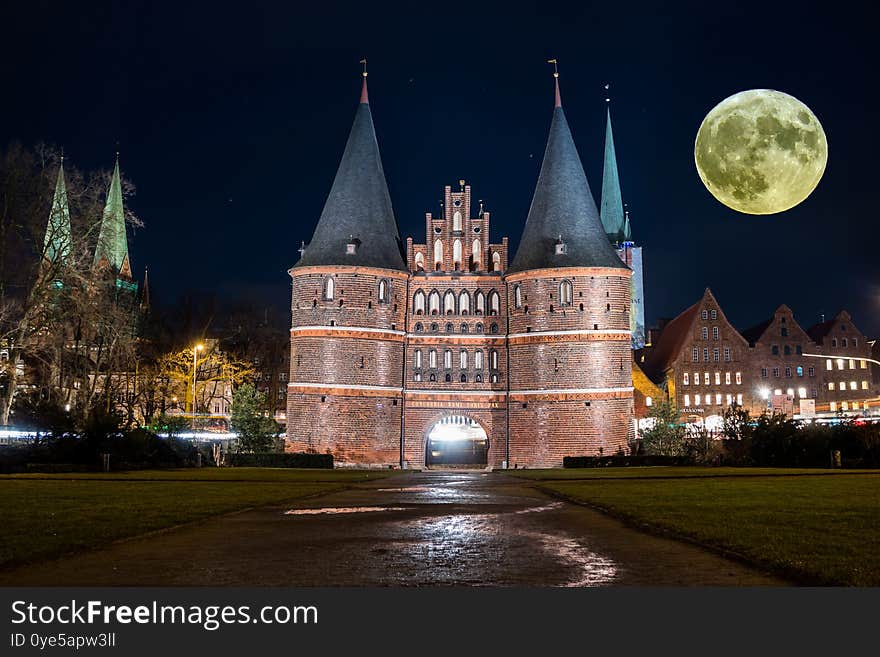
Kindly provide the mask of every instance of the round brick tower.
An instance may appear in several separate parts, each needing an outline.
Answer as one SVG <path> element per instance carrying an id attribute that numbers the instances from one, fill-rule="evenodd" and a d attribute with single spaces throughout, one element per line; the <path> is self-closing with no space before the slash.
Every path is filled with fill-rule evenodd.
<path id="1" fill-rule="evenodd" d="M 341 162 L 311 242 L 303 248 L 300 260 L 288 271 L 292 278 L 291 366 L 287 408 L 287 451 L 332 452 L 338 465 L 399 465 L 408 272 L 384 174 L 369 105 L 365 72 L 361 98 Z"/>
<path id="2" fill-rule="evenodd" d="M 609 455 L 625 449 L 633 431 L 633 398 L 629 315 L 631 270 L 619 259 L 604 230 L 561 105 L 557 76 L 555 108 L 541 171 L 518 251 L 506 275 L 509 315 L 509 467 L 559 467 L 564 456 Z"/>

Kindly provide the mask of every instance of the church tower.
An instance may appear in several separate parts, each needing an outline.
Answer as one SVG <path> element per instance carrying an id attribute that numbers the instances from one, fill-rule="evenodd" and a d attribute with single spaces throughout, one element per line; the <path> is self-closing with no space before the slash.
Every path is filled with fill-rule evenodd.
<path id="1" fill-rule="evenodd" d="M 291 363 L 287 413 L 287 449 L 291 451 L 332 452 L 338 464 L 400 464 L 405 326 L 409 277 L 381 161 L 368 98 L 366 74 L 364 70 L 360 101 L 337 173 L 310 243 L 302 247 L 300 260 L 288 271 L 292 279 Z"/>
<path id="2" fill-rule="evenodd" d="M 642 248 L 636 245 L 632 238 L 629 214 L 623 204 L 609 107 L 607 111 L 601 208 L 600 214 L 603 226 L 609 240 L 614 246 L 620 258 L 632 271 L 630 290 L 631 299 L 630 322 L 633 349 L 640 349 L 644 347 L 646 334 L 645 321 Z"/>
<path id="3" fill-rule="evenodd" d="M 94 257 L 94 267 L 105 267 L 115 279 L 116 289 L 137 293 L 138 284 L 132 280 L 132 272 L 129 258 L 119 164 L 118 152 L 107 196 Z"/>
<path id="4" fill-rule="evenodd" d="M 517 253 L 506 276 L 509 313 L 509 466 L 526 463 L 531 467 L 559 467 L 565 455 L 609 455 L 625 449 L 632 433 L 633 403 L 630 340 L 630 270 L 620 259 L 606 236 L 562 107 L 557 73 L 556 96 L 550 132 L 537 185 Z"/>
<path id="5" fill-rule="evenodd" d="M 64 174 L 62 157 L 59 167 L 53 199 L 46 230 L 42 255 L 44 263 L 57 267 L 63 267 L 70 255 L 71 247 L 71 221 Z"/>

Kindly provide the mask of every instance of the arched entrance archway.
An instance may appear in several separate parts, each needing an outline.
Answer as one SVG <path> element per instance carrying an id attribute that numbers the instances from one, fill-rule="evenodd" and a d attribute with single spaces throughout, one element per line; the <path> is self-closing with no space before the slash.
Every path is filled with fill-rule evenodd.
<path id="1" fill-rule="evenodd" d="M 429 467 L 456 466 L 467 465 L 484 466 L 488 464 L 489 441 L 486 432 L 477 421 L 462 415 L 449 415 L 440 419 L 429 428 L 426 439 L 425 465 Z"/>

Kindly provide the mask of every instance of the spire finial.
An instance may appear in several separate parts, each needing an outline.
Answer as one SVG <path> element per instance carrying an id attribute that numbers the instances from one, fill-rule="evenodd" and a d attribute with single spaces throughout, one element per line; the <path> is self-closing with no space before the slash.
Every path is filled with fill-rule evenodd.
<path id="1" fill-rule="evenodd" d="M 555 100 L 554 107 L 561 108 L 561 98 L 559 86 L 559 79 L 558 66 L 557 59 L 554 58 L 546 61 L 554 65 L 554 72 L 553 74 L 555 82 Z"/>
<path id="2" fill-rule="evenodd" d="M 368 75 L 367 68 L 367 60 L 365 57 L 360 60 L 360 62 L 363 66 L 362 76 L 363 80 L 362 85 L 362 90 L 360 98 L 360 104 L 368 104 L 367 75 Z"/>
<path id="3" fill-rule="evenodd" d="M 604 88 L 606 93 L 606 97 L 605 98 L 606 104 L 610 106 L 610 83 L 605 83 Z"/>

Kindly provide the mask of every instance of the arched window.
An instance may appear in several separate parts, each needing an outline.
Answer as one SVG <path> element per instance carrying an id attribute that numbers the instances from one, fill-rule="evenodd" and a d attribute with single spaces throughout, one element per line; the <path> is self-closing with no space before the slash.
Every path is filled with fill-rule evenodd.
<path id="1" fill-rule="evenodd" d="M 387 303 L 389 299 L 389 282 L 385 279 L 379 280 L 378 289 L 378 301 L 383 303 Z"/>
<path id="2" fill-rule="evenodd" d="M 462 244 L 460 240 L 456 239 L 453 245 L 453 255 L 454 269 L 457 270 L 461 269 L 462 255 Z"/>
<path id="3" fill-rule="evenodd" d="M 482 258 L 482 248 L 480 239 L 475 239 L 472 244 L 472 261 L 475 265 L 474 269 L 478 268 L 478 267 L 481 262 Z"/>
<path id="4" fill-rule="evenodd" d="M 415 256 L 415 263 L 417 271 L 424 271 L 424 256 L 421 252 L 417 252 Z"/>
<path id="5" fill-rule="evenodd" d="M 483 333 L 483 324 L 481 323 L 477 323 L 475 326 L 475 332 L 478 333 Z"/>
<path id="6" fill-rule="evenodd" d="M 493 349 L 490 354 L 490 369 L 497 370 L 498 368 L 498 361 L 499 363 L 498 356 L 499 356 L 498 351 Z"/>
<path id="7" fill-rule="evenodd" d="M 485 314 L 485 299 L 484 295 L 480 290 L 475 293 L 474 305 L 476 314 L 480 315 Z"/>
<path id="8" fill-rule="evenodd" d="M 415 314 L 419 315 L 424 314 L 425 310 L 425 295 L 423 291 L 419 289 L 414 296 L 413 307 Z"/>
<path id="9" fill-rule="evenodd" d="M 461 373 L 460 378 L 460 382 L 463 383 L 467 383 L 467 376 L 465 373 Z"/>
<path id="10" fill-rule="evenodd" d="M 446 324 L 445 329 L 447 333 L 452 333 L 454 332 L 454 328 L 453 324 L 450 322 Z"/>
<path id="11" fill-rule="evenodd" d="M 498 293 L 494 290 L 492 290 L 489 295 L 489 315 L 497 315 L 500 311 L 500 297 Z"/>
<path id="12" fill-rule="evenodd" d="M 431 373 L 429 379 L 430 382 L 435 382 L 436 380 L 436 375 L 433 373 Z"/>
<path id="13" fill-rule="evenodd" d="M 414 360 L 416 369 L 417 368 L 421 368 L 422 366 L 422 352 L 419 348 L 415 352 L 415 360 Z"/>
<path id="14" fill-rule="evenodd" d="M 460 211 L 455 211 L 453 217 L 453 231 L 462 231 L 462 215 Z"/>
<path id="15" fill-rule="evenodd" d="M 522 291 L 520 285 L 514 285 L 514 306 L 518 309 L 522 307 Z"/>
<path id="16" fill-rule="evenodd" d="M 571 282 L 567 280 L 563 280 L 560 284 L 559 293 L 559 297 L 561 305 L 570 305 L 572 302 L 572 286 Z"/>
<path id="17" fill-rule="evenodd" d="M 499 333 L 498 332 L 499 328 L 497 323 L 492 323 L 490 327 L 490 333 L 495 334 Z"/>
<path id="18" fill-rule="evenodd" d="M 429 311 L 431 315 L 439 314 L 440 310 L 440 294 L 435 290 L 430 293 L 429 298 Z"/>
<path id="19" fill-rule="evenodd" d="M 460 360 L 459 365 L 460 369 L 467 369 L 468 365 L 468 354 L 466 350 L 460 350 Z"/>
<path id="20" fill-rule="evenodd" d="M 474 357 L 474 368 L 477 370 L 483 370 L 483 350 L 476 350 Z"/>
<path id="21" fill-rule="evenodd" d="M 470 297 L 467 291 L 462 291 L 459 296 L 459 314 L 464 315 L 469 314 L 470 310 Z"/>
<path id="22" fill-rule="evenodd" d="M 462 323 L 460 327 L 460 332 L 465 334 L 468 333 L 469 329 L 467 324 L 466 323 Z"/>
<path id="23" fill-rule="evenodd" d="M 475 378 L 475 382 L 478 383 L 482 383 L 482 375 L 480 374 L 476 374 Z"/>
<path id="24" fill-rule="evenodd" d="M 445 382 L 451 382 L 451 374 L 449 373 L 448 372 L 445 376 Z"/>
<path id="25" fill-rule="evenodd" d="M 333 300 L 335 291 L 335 282 L 333 278 L 328 276 L 324 279 L 323 296 L 324 300 Z"/>
<path id="26" fill-rule="evenodd" d="M 445 315 L 450 315 L 455 313 L 455 294 L 451 291 L 447 291 L 444 295 L 443 307 L 443 311 Z"/>
<path id="27" fill-rule="evenodd" d="M 441 239 L 437 239 L 434 244 L 434 258 L 435 268 L 439 270 L 442 266 L 443 256 L 443 247 Z"/>
<path id="28" fill-rule="evenodd" d="M 437 353 L 435 349 L 430 349 L 428 357 L 428 368 L 437 368 Z"/>
<path id="29" fill-rule="evenodd" d="M 443 363 L 445 369 L 451 369 L 453 365 L 452 360 L 453 355 L 451 349 L 446 349 L 444 352 L 444 358 Z"/>
<path id="30" fill-rule="evenodd" d="M 415 332 L 421 332 L 423 331 L 423 327 L 422 323 L 416 323 L 415 328 Z"/>
<path id="31" fill-rule="evenodd" d="M 492 259 L 492 263 L 493 271 L 501 271 L 501 259 L 500 255 L 497 251 L 493 252 Z"/>

